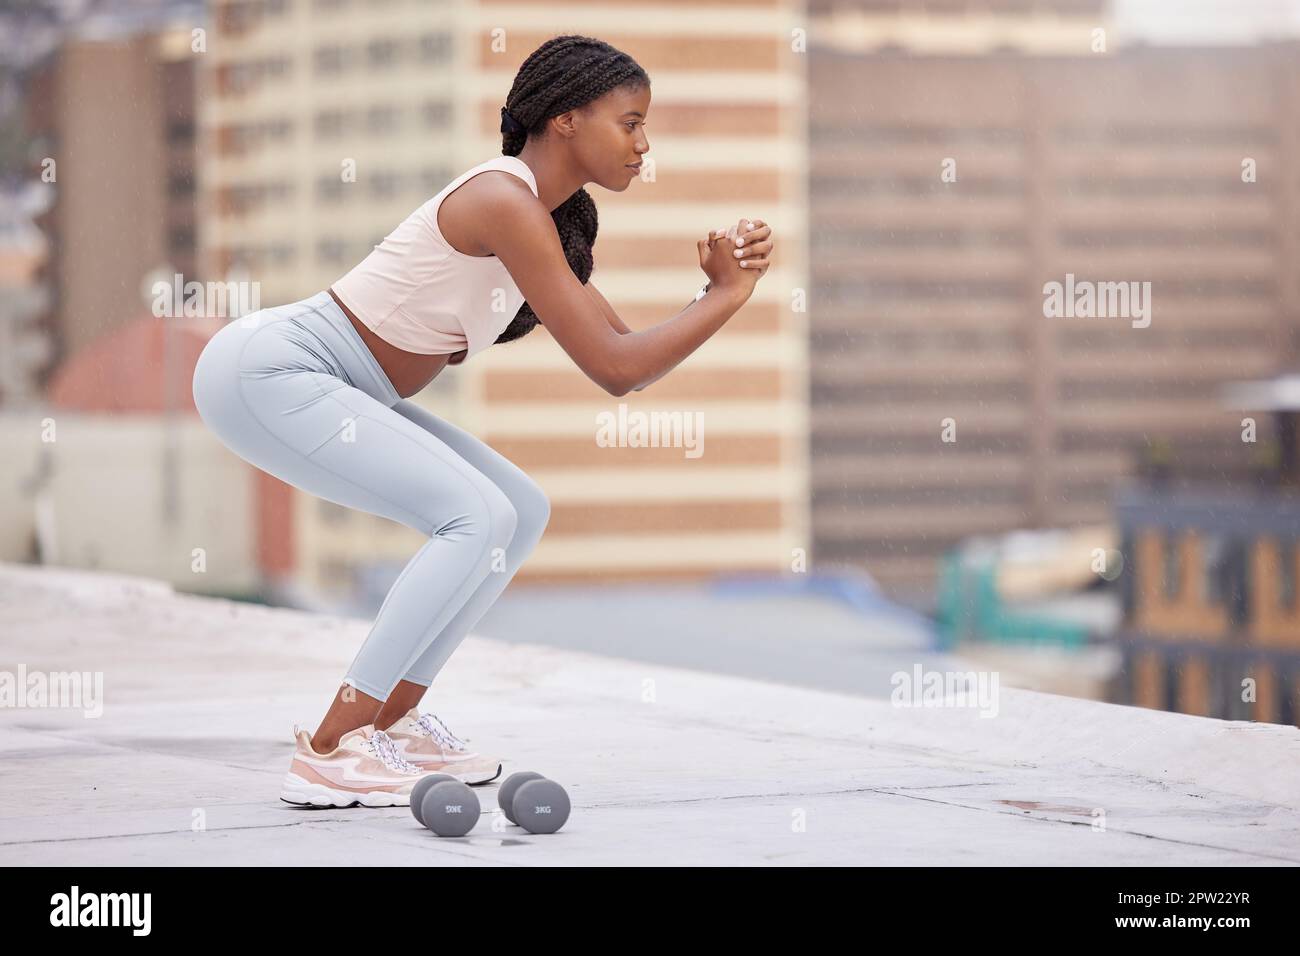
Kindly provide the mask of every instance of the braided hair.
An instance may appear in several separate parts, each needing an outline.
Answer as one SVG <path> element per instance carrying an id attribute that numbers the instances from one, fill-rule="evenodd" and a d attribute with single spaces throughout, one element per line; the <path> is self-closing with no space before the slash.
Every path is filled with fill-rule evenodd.
<path id="1" fill-rule="evenodd" d="M 502 112 L 503 156 L 519 156 L 529 135 L 541 134 L 549 118 L 588 104 L 613 89 L 627 86 L 638 88 L 649 85 L 649 76 L 629 55 L 598 39 L 579 35 L 561 35 L 543 42 L 520 66 Z M 586 284 L 593 269 L 592 247 L 597 235 L 598 220 L 594 200 L 582 187 L 551 212 L 568 264 L 581 283 Z M 502 343 L 522 337 L 538 325 L 538 318 L 526 301 L 495 342 Z"/>

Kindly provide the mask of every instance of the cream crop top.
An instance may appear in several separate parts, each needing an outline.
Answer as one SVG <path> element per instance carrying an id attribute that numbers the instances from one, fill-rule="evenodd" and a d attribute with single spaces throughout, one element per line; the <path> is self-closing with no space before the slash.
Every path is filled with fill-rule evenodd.
<path id="1" fill-rule="evenodd" d="M 437 212 L 443 199 L 472 176 L 487 170 L 505 170 L 525 180 L 537 196 L 536 179 L 526 163 L 514 156 L 501 156 L 475 166 L 450 182 L 444 189 L 413 212 L 332 288 L 359 320 L 387 342 L 403 350 L 425 354 L 444 354 L 467 350 L 466 360 L 495 342 L 517 313 L 525 298 L 497 256 L 474 257 L 456 250 L 443 238 L 437 223 Z"/>

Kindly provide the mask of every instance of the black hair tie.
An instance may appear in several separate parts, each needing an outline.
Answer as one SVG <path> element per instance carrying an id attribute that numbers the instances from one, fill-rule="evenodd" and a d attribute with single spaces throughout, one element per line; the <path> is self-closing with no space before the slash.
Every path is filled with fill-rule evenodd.
<path id="1" fill-rule="evenodd" d="M 504 105 L 501 109 L 501 121 L 500 132 L 521 134 L 526 133 L 526 127 L 517 120 L 508 112 Z"/>

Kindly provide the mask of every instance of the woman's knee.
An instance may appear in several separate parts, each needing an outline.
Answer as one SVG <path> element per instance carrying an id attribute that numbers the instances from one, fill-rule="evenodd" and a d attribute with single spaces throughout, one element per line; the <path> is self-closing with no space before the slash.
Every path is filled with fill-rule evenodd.
<path id="1" fill-rule="evenodd" d="M 488 482 L 487 485 L 491 492 L 484 496 L 488 499 L 490 536 L 493 545 L 503 548 L 507 547 L 514 538 L 518 530 L 520 515 L 514 503 L 495 485 Z"/>
<path id="2" fill-rule="evenodd" d="M 530 548 L 540 539 L 548 523 L 551 510 L 550 501 L 543 489 L 529 478 L 517 488 L 510 497 L 519 516 L 516 532 L 516 539 L 530 541 Z"/>
<path id="3" fill-rule="evenodd" d="M 512 501 L 494 484 L 484 478 L 480 480 L 466 479 L 455 502 L 438 501 L 439 510 L 446 513 L 448 504 L 453 515 L 450 519 L 432 522 L 429 531 L 432 535 L 448 536 L 467 533 L 483 535 L 489 548 L 506 548 L 514 538 L 519 521 L 519 514 Z"/>

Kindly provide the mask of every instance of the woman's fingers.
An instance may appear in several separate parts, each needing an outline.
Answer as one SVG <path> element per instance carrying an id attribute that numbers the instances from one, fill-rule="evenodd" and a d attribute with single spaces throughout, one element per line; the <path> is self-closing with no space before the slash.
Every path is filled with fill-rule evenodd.
<path id="1" fill-rule="evenodd" d="M 725 239 L 736 246 L 736 259 L 746 259 L 756 254 L 748 250 L 758 248 L 758 255 L 766 255 L 772 248 L 770 240 L 771 228 L 763 220 L 743 218 L 734 226 L 710 230 L 707 242 L 711 249 L 717 241 Z M 766 246 L 760 247 L 759 243 L 767 242 Z"/>
<path id="2" fill-rule="evenodd" d="M 749 258 L 753 256 L 767 256 L 772 249 L 771 228 L 760 220 L 752 220 L 753 229 L 738 235 L 733 239 L 737 246 L 735 253 L 737 258 Z"/>
<path id="3" fill-rule="evenodd" d="M 742 247 L 734 249 L 733 254 L 737 259 L 747 259 L 753 257 L 765 257 L 769 255 L 773 247 L 771 240 L 763 240 L 756 242 L 748 242 Z"/>

